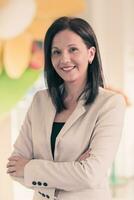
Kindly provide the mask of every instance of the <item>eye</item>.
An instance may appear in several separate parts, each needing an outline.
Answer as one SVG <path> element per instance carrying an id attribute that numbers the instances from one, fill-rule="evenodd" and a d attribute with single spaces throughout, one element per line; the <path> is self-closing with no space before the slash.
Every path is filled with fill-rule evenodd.
<path id="1" fill-rule="evenodd" d="M 71 52 L 77 52 L 79 50 L 75 47 L 72 47 L 68 50 Z"/>
<path id="2" fill-rule="evenodd" d="M 52 56 L 56 55 L 54 56 L 59 55 L 61 54 L 60 50 L 54 49 L 56 50 L 52 50 L 51 52 L 51 56 Z"/>

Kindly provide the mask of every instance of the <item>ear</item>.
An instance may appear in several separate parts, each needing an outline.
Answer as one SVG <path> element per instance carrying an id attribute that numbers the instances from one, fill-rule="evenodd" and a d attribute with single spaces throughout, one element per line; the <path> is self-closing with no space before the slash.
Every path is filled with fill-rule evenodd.
<path id="1" fill-rule="evenodd" d="M 93 46 L 88 49 L 89 59 L 88 59 L 90 64 L 91 64 L 95 56 L 96 50 L 97 49 Z"/>

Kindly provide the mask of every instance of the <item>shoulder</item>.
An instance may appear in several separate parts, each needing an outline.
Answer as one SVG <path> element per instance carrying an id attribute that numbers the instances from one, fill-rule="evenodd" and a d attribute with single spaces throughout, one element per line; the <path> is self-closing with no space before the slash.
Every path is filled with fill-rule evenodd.
<path id="1" fill-rule="evenodd" d="M 110 101 L 108 100 L 113 101 L 118 101 L 124 103 L 122 104 L 126 104 L 124 96 L 121 94 L 111 90 L 99 87 L 99 93 L 97 98 L 100 99 L 102 99 L 102 101 Z"/>
<path id="2" fill-rule="evenodd" d="M 29 113 L 32 118 L 33 119 L 37 119 L 36 116 L 40 117 L 39 116 L 41 117 L 39 118 L 44 117 L 44 114 L 49 112 L 49 110 L 51 110 L 55 109 L 50 96 L 48 90 L 49 89 L 45 89 L 37 91 L 33 97 L 32 103 L 31 104 L 29 108 Z"/>
<path id="3" fill-rule="evenodd" d="M 109 111 L 114 109 L 115 110 L 123 112 L 126 110 L 126 105 L 125 98 L 120 94 L 116 92 L 112 91 L 108 89 L 106 89 L 99 87 L 99 92 L 95 100 L 91 105 L 87 106 L 87 110 L 91 111 L 92 109 L 94 113 L 100 113 L 109 112 Z"/>
<path id="4" fill-rule="evenodd" d="M 108 90 L 110 89 L 105 89 L 100 87 L 99 89 L 99 93 L 96 99 L 96 103 L 101 104 L 99 105 L 103 108 L 106 107 L 121 107 L 125 109 L 126 105 L 126 104 L 124 96 L 119 93 L 118 93 L 114 91 Z"/>
<path id="5" fill-rule="evenodd" d="M 45 89 L 37 91 L 33 97 L 32 104 L 33 107 L 39 107 L 37 108 L 44 106 L 46 107 L 47 106 L 51 104 L 52 104 L 51 98 L 49 94 L 48 89 Z"/>
<path id="6" fill-rule="evenodd" d="M 92 106 L 88 106 L 87 110 L 89 115 L 92 116 L 92 120 L 94 118 L 97 120 L 102 120 L 106 121 L 110 120 L 111 122 L 114 121 L 122 122 L 124 118 L 125 114 L 126 106 L 125 98 L 120 94 L 116 92 L 107 89 L 101 88 L 99 88 L 99 92 L 95 100 L 91 105 Z"/>
<path id="7" fill-rule="evenodd" d="M 42 101 L 43 100 L 44 101 L 51 98 L 50 97 L 50 96 L 48 92 L 48 89 L 42 89 L 44 90 L 39 90 L 35 93 L 33 97 L 33 101 Z"/>

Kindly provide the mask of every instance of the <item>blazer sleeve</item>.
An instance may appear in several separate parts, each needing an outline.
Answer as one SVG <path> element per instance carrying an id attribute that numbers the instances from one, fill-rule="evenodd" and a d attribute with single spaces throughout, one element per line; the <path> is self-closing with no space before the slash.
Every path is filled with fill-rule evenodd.
<path id="1" fill-rule="evenodd" d="M 19 136 L 18 136 L 16 141 L 14 145 L 14 149 L 11 155 L 12 156 L 21 156 L 23 157 L 31 160 L 33 157 L 33 152 L 32 137 L 31 130 L 32 132 L 31 121 L 31 115 L 33 103 L 34 100 L 33 100 L 28 110 L 25 118 L 20 130 Z M 23 177 L 15 177 L 11 176 L 12 179 L 16 181 L 25 186 L 24 179 Z"/>
<path id="2" fill-rule="evenodd" d="M 90 155 L 87 159 L 79 162 L 78 161 L 66 162 L 56 162 L 38 159 L 32 160 L 25 166 L 24 173 L 24 180 L 25 184 L 29 187 L 33 187 L 32 182 L 40 180 L 47 183 L 47 188 L 56 188 L 67 191 L 73 191 L 92 188 L 95 188 L 100 185 L 102 180 L 106 178 L 108 170 L 111 166 L 118 148 L 121 137 L 122 128 L 123 126 L 125 107 L 125 103 L 124 99 L 121 95 L 113 94 L 102 107 L 99 112 L 99 116 L 94 128 L 91 138 L 91 142 L 90 146 L 91 150 Z"/>

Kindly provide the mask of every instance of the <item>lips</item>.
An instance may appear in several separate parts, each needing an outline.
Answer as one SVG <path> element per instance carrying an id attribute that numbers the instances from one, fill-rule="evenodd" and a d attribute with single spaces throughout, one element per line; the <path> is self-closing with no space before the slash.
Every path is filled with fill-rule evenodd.
<path id="1" fill-rule="evenodd" d="M 67 72 L 68 71 L 74 70 L 73 69 L 77 66 L 65 66 L 61 68 L 62 70 Z"/>

